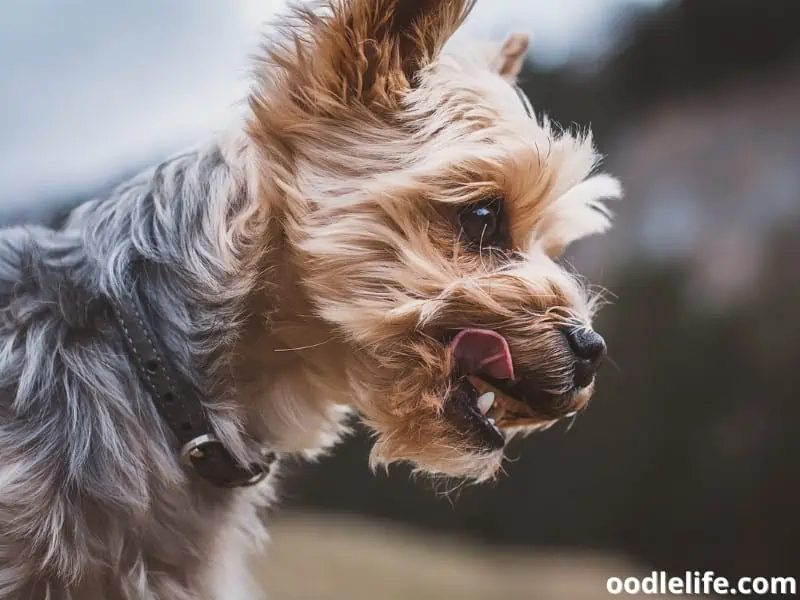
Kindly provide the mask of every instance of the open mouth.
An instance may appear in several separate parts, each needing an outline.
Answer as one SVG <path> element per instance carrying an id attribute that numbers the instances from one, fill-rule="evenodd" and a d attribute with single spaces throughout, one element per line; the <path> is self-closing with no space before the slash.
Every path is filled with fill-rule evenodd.
<path id="1" fill-rule="evenodd" d="M 575 393 L 557 394 L 546 391 L 543 385 L 532 376 L 516 377 L 510 348 L 504 337 L 495 331 L 483 329 L 466 329 L 459 332 L 450 344 L 457 366 L 456 387 L 448 403 L 448 413 L 455 422 L 483 444 L 493 448 L 501 448 L 505 442 L 504 430 L 520 427 L 542 427 L 562 418 L 571 416 L 580 409 L 574 405 Z"/>

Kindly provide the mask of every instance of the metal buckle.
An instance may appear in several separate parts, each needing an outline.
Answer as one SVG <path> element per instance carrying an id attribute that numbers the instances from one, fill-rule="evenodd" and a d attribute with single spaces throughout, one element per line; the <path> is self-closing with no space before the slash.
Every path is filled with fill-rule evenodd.
<path id="1" fill-rule="evenodd" d="M 193 461 L 202 459 L 205 455 L 206 449 L 211 446 L 219 446 L 221 450 L 227 454 L 227 451 L 224 446 L 214 434 L 204 434 L 193 439 L 188 442 L 181 448 L 180 455 L 180 461 L 183 466 L 190 469 L 196 468 Z M 249 479 L 236 483 L 236 487 L 253 485 L 258 483 L 268 475 L 269 471 L 268 469 L 256 473 Z"/>
<path id="2" fill-rule="evenodd" d="M 181 448 L 180 455 L 180 461 L 186 468 L 193 468 L 193 459 L 201 459 L 205 454 L 204 449 L 211 445 L 221 445 L 221 443 L 215 435 L 211 434 L 204 434 L 193 439 L 188 442 Z"/>

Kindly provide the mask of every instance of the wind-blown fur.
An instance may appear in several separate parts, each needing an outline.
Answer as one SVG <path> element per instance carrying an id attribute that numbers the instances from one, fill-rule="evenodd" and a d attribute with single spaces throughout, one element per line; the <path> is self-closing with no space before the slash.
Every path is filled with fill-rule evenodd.
<path id="1" fill-rule="evenodd" d="M 231 531 L 248 530 L 258 536 L 261 527 L 254 509 L 269 496 L 257 491 L 233 493 L 217 491 L 185 475 L 175 461 L 175 449 L 123 345 L 108 299 L 128 294 L 131 274 L 136 277 L 173 364 L 199 389 L 213 389 L 211 412 L 230 449 L 245 453 L 231 390 L 220 388 L 236 336 L 247 316 L 245 300 L 262 279 L 261 266 L 248 258 L 264 238 L 264 219 L 249 218 L 256 209 L 247 179 L 247 145 L 218 143 L 174 158 L 117 189 L 109 199 L 90 201 L 74 211 L 60 231 L 22 227 L 5 230 L 0 238 L 0 446 L 0 598 L 194 598 L 210 584 L 196 579 L 208 575 L 209 549 Z"/>
<path id="2" fill-rule="evenodd" d="M 594 305 L 578 280 L 553 260 L 571 241 L 608 227 L 608 214 L 599 200 L 620 195 L 616 180 L 592 173 L 598 160 L 588 137 L 556 133 L 548 123 L 529 120 L 508 82 L 519 68 L 522 37 L 503 47 L 503 57 L 441 55 L 442 45 L 468 13 L 468 1 L 333 0 L 318 9 L 295 8 L 266 48 L 245 124 L 207 145 L 172 158 L 117 188 L 108 198 L 92 200 L 75 209 L 58 228 L 16 227 L 0 231 L 0 598 L 78 600 L 251 599 L 261 597 L 247 575 L 244 556 L 265 538 L 258 510 L 274 498 L 275 473 L 257 488 L 230 491 L 211 487 L 179 467 L 174 445 L 130 359 L 112 315 L 112 304 L 129 292 L 134 278 L 174 369 L 208 398 L 207 411 L 220 438 L 241 461 L 257 460 L 250 441 L 256 439 L 278 452 L 314 456 L 345 433 L 344 418 L 354 409 L 376 433 L 375 462 L 408 460 L 428 472 L 487 479 L 499 469 L 503 452 L 482 450 L 445 415 L 455 364 L 441 333 L 476 324 L 503 332 L 521 369 L 538 373 L 548 394 L 563 394 L 573 366 L 557 328 L 568 322 L 588 326 Z M 514 251 L 469 253 L 452 224 L 452 211 L 488 195 L 507 198 Z M 583 408 L 592 392 L 589 388 L 529 428 L 545 426 L 565 410 Z"/>

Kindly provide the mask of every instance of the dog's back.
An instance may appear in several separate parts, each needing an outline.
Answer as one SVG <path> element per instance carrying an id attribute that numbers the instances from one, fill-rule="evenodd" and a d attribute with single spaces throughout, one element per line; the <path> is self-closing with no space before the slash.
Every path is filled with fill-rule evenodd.
<path id="1" fill-rule="evenodd" d="M 17 226 L 0 232 L 0 432 L 0 597 L 44 597 L 48 589 L 45 573 L 62 574 L 68 579 L 75 574 L 77 545 L 88 543 L 80 524 L 84 490 L 98 485 L 106 487 L 99 472 L 89 476 L 86 466 L 95 462 L 94 453 L 103 442 L 96 432 L 97 417 L 105 417 L 93 371 L 79 368 L 88 355 L 111 350 L 102 332 L 108 328 L 103 302 L 81 282 L 86 266 L 81 240 L 76 234 L 39 227 Z M 71 557 L 65 551 L 68 547 L 76 551 Z"/>
<path id="2" fill-rule="evenodd" d="M 88 201 L 65 215 L 58 227 L 16 226 L 0 230 L 0 472 L 0 598 L 70 598 L 82 600 L 155 597 L 179 599 L 193 597 L 204 587 L 194 579 L 205 569 L 203 550 L 215 534 L 209 524 L 209 514 L 223 521 L 231 497 L 206 493 L 201 501 L 190 501 L 184 479 L 150 398 L 130 362 L 112 312 L 111 297 L 122 292 L 132 269 L 147 288 L 148 308 L 169 344 L 171 330 L 190 328 L 180 321 L 195 296 L 182 288 L 193 252 L 208 251 L 203 231 L 213 225 L 207 194 L 218 186 L 233 198 L 241 198 L 239 174 L 229 165 L 216 145 L 179 156 L 119 187 L 109 199 Z M 227 214 L 227 199 L 216 206 Z"/>

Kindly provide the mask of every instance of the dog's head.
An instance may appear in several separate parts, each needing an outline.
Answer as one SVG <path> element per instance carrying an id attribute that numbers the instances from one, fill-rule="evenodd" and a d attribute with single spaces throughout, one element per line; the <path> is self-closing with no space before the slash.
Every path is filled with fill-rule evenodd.
<path id="1" fill-rule="evenodd" d="M 466 0 L 333 0 L 316 9 L 298 8 L 282 23 L 283 37 L 270 42 L 259 88 L 251 100 L 254 116 L 250 133 L 264 152 L 273 193 L 283 199 L 281 214 L 285 239 L 305 294 L 316 312 L 347 346 L 347 381 L 353 404 L 377 435 L 374 457 L 377 461 L 409 460 L 429 472 L 486 479 L 499 469 L 505 443 L 515 433 L 536 430 L 584 409 L 592 393 L 594 374 L 605 353 L 604 342 L 590 326 L 595 303 L 577 278 L 556 261 L 566 246 L 579 238 L 606 230 L 610 218 L 601 200 L 621 194 L 616 180 L 594 172 L 598 158 L 588 136 L 556 131 L 543 117 L 538 119 L 514 83 L 528 44 L 525 36 L 513 36 L 493 50 L 451 55 L 442 52 L 443 45 L 466 17 L 471 3 Z"/>

